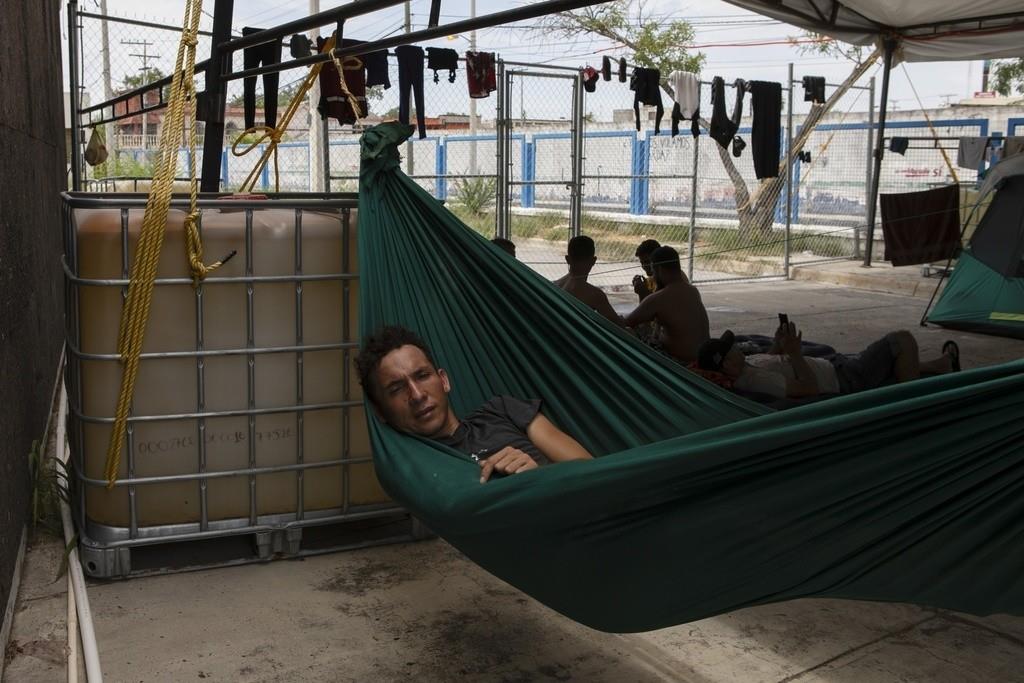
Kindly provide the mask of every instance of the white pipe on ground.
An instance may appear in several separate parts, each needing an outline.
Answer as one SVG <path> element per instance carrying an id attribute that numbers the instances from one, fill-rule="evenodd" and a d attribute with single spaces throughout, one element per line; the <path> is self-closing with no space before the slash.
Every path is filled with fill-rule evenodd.
<path id="1" fill-rule="evenodd" d="M 67 607 L 67 683 L 78 683 L 79 662 L 81 655 L 79 647 L 79 636 L 77 624 L 77 611 L 75 602 L 73 598 L 74 590 L 70 574 L 67 577 L 67 590 L 68 594 Z"/>
<path id="2" fill-rule="evenodd" d="M 68 571 L 77 614 L 88 683 L 102 683 L 103 679 L 91 611 L 88 598 L 84 576 L 76 547 L 72 547 L 68 557 Z M 66 472 L 68 467 L 69 449 L 66 436 L 67 398 L 66 387 L 61 380 L 57 425 L 55 455 L 64 464 Z M 61 510 L 64 536 L 66 547 L 76 542 L 70 508 L 65 500 L 61 500 Z M 77 676 L 77 661 L 73 667 Z M 69 677 L 71 669 L 69 663 Z"/>

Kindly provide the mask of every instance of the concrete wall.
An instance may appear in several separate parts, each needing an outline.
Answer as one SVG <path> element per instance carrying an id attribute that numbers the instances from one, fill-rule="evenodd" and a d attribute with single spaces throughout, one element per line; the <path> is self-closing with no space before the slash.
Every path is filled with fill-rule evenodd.
<path id="1" fill-rule="evenodd" d="M 63 298 L 60 273 L 61 238 L 59 193 L 65 184 L 65 165 L 59 5 L 55 0 L 5 0 L 0 3 L 0 26 L 9 27 L 0 43 L 0 191 L 0 613 L 7 603 L 20 536 L 29 512 L 30 491 L 27 459 L 33 439 L 42 437 L 62 341 Z"/>

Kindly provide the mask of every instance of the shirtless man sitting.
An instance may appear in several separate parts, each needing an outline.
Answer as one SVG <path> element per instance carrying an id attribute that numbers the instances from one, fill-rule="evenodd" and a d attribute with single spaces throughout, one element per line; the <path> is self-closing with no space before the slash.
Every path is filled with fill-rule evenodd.
<path id="1" fill-rule="evenodd" d="M 591 454 L 573 438 L 563 432 L 540 412 L 541 400 L 523 400 L 507 396 L 494 397 L 462 419 L 458 417 L 448 401 L 451 383 L 445 370 L 437 367 L 429 348 L 414 332 L 400 326 L 388 326 L 365 338 L 360 352 L 355 361 L 360 381 L 378 416 L 393 429 L 434 440 L 467 454 L 481 466 L 481 483 L 486 482 L 494 472 L 510 476 L 545 464 L 592 458 Z"/>
<path id="2" fill-rule="evenodd" d="M 613 309 L 606 294 L 600 289 L 586 282 L 596 261 L 594 241 L 589 237 L 581 235 L 570 239 L 565 259 L 569 269 L 568 274 L 554 281 L 555 285 L 569 293 L 606 318 L 618 325 L 623 325 L 623 320 Z"/>
<path id="3" fill-rule="evenodd" d="M 625 318 L 625 325 L 632 328 L 656 319 L 662 329 L 661 347 L 680 362 L 686 363 L 696 360 L 698 347 L 710 337 L 708 316 L 699 292 L 681 271 L 679 256 L 675 249 L 662 245 L 651 254 L 653 274 L 657 287 L 656 291 L 646 296 L 636 309 Z"/>

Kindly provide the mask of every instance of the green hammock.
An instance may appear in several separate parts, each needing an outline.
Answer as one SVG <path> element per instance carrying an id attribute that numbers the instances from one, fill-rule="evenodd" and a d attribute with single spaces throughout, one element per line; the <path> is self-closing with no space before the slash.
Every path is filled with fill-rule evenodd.
<path id="1" fill-rule="evenodd" d="M 596 629 L 617 632 L 651 630 L 758 604 L 812 596 L 911 602 L 983 614 L 999 611 L 1024 615 L 1024 363 L 1018 362 L 904 384 L 773 413 L 695 377 L 636 341 L 473 232 L 399 170 L 398 146 L 413 128 L 388 122 L 363 134 L 359 207 L 360 329 L 367 332 L 385 324 L 403 324 L 422 334 L 453 381 L 453 407 L 463 415 L 497 393 L 544 400 L 544 413 L 598 457 L 592 461 L 565 463 L 479 484 L 478 465 L 447 447 L 396 432 L 369 418 L 377 474 L 386 490 L 426 524 L 479 565 L 564 615 Z"/>

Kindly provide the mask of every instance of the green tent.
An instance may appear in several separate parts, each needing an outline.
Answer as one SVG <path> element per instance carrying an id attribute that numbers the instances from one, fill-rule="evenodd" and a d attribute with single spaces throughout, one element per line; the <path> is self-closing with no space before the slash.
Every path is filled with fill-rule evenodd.
<path id="1" fill-rule="evenodd" d="M 968 248 L 964 249 L 951 276 L 935 306 L 926 316 L 926 320 L 947 327 L 1024 339 L 1024 154 L 1004 160 L 993 168 L 981 187 L 978 204 L 991 195 L 991 204 L 979 223 Z"/>
<path id="2" fill-rule="evenodd" d="M 599 457 L 559 464 L 479 484 L 479 467 L 469 457 L 438 444 L 395 432 L 367 412 L 377 474 L 387 491 L 432 529 L 482 567 L 564 615 L 597 629 L 620 632 L 655 629 L 757 604 L 814 596 L 912 602 L 979 613 L 1024 613 L 1024 396 L 1024 362 L 962 372 L 824 401 L 782 412 L 769 412 L 694 376 L 640 343 L 470 230 L 401 171 L 397 146 L 413 128 L 392 122 L 363 133 L 359 211 L 360 327 L 365 332 L 386 324 L 404 324 L 425 338 L 451 379 L 453 408 L 462 415 L 497 393 L 543 399 L 544 413 Z"/>

